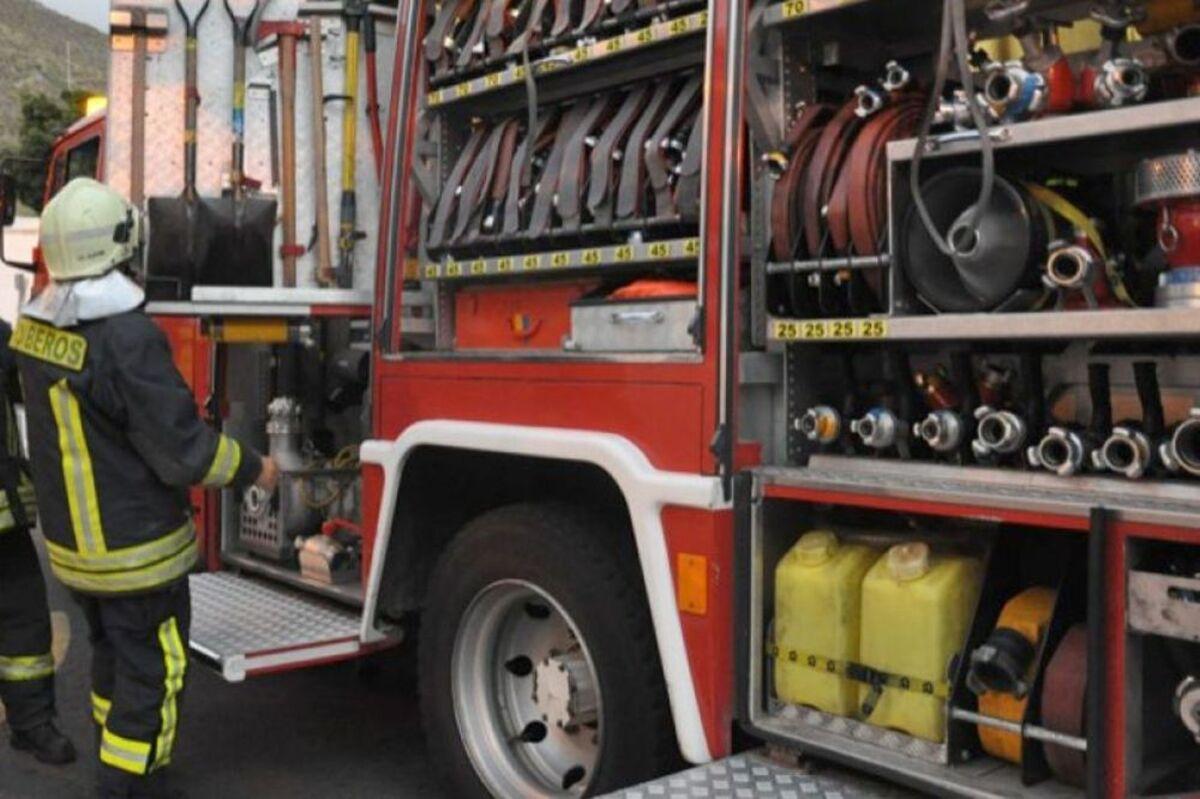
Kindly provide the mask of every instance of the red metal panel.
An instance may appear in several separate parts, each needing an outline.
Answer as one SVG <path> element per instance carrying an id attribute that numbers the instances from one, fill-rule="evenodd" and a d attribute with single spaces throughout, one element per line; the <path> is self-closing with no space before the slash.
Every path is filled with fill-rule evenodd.
<path id="1" fill-rule="evenodd" d="M 703 416 L 704 392 L 698 385 L 642 384 L 514 379 L 509 377 L 490 379 L 385 377 L 380 379 L 382 436 L 388 439 L 397 437 L 409 425 L 427 419 L 447 419 L 610 432 L 626 437 L 644 452 L 653 465 L 660 469 L 695 473 L 700 470 L 705 456 Z"/>
<path id="2" fill-rule="evenodd" d="M 363 464 L 361 468 L 362 480 L 362 541 L 363 545 L 362 560 L 362 585 L 368 585 L 370 569 L 373 558 L 384 483 L 384 473 L 380 466 L 373 464 Z"/>
<path id="3" fill-rule="evenodd" d="M 527 286 L 496 285 L 465 288 L 457 292 L 455 298 L 455 340 L 459 350 L 482 349 L 520 350 L 525 349 L 561 350 L 563 340 L 571 331 L 570 304 L 599 286 L 597 281 L 579 281 L 567 283 Z"/>
<path id="4" fill-rule="evenodd" d="M 708 559 L 708 594 L 707 611 L 703 616 L 680 611 L 684 638 L 706 736 L 713 757 L 723 757 L 731 752 L 734 707 L 733 620 L 734 589 L 733 546 L 733 515 L 731 511 L 715 513 L 697 509 L 670 507 L 663 509 L 662 518 L 674 580 L 678 579 L 676 571 L 680 554 L 699 555 Z"/>
<path id="5" fill-rule="evenodd" d="M 1113 799 L 1126 796 L 1126 695 L 1125 686 L 1126 628 L 1126 536 L 1111 527 L 1104 541 L 1105 616 L 1111 625 L 1105 631 L 1107 642 L 1104 653 L 1107 660 L 1106 669 L 1107 683 L 1104 687 L 1104 700 L 1107 706 L 1106 725 L 1107 759 L 1105 795 Z M 1089 579 L 1097 579 L 1099 575 L 1091 575 Z"/>

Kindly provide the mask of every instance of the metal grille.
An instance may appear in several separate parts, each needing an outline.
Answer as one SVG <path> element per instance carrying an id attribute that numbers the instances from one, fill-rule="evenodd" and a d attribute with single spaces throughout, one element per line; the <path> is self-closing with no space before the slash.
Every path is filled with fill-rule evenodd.
<path id="1" fill-rule="evenodd" d="M 250 552 L 277 560 L 282 560 L 293 551 L 291 541 L 285 541 L 280 524 L 278 511 L 272 507 L 261 514 L 249 511 L 243 503 L 240 509 L 239 542 Z"/>
<path id="2" fill-rule="evenodd" d="M 1136 174 L 1135 194 L 1136 202 L 1140 204 L 1200 195 L 1200 153 L 1189 151 L 1185 153 L 1144 160 L 1139 164 Z"/>
<path id="3" fill-rule="evenodd" d="M 813 774 L 772 762 L 760 754 L 751 753 L 732 757 L 628 789 L 610 795 L 622 799 L 760 799 L 766 797 L 779 797 L 783 799 L 880 799 L 912 795 L 898 789 L 892 789 L 864 778 L 841 773 Z"/>

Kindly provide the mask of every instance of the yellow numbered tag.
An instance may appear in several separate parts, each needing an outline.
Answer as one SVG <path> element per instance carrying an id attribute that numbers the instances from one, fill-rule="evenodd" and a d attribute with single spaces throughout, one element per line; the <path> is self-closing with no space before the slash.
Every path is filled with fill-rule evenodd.
<path id="1" fill-rule="evenodd" d="M 522 264 L 524 270 L 531 271 L 540 269 L 541 265 L 541 260 L 540 256 L 534 255 L 524 256 Z"/>
<path id="2" fill-rule="evenodd" d="M 624 263 L 634 261 L 634 251 L 632 246 L 628 245 L 621 245 L 616 248 L 614 252 L 614 259 L 618 262 Z"/>
<path id="3" fill-rule="evenodd" d="M 786 0 L 782 5 L 781 11 L 783 19 L 789 19 L 803 16 L 807 11 L 807 0 Z"/>
<path id="4" fill-rule="evenodd" d="M 698 26 L 699 28 L 703 28 L 707 27 L 708 21 L 708 11 L 703 11 L 697 14 Z"/>
<path id="5" fill-rule="evenodd" d="M 639 45 L 644 45 L 652 43 L 655 39 L 655 35 L 652 28 L 645 28 L 637 31 L 633 34 L 635 43 Z"/>
<path id="6" fill-rule="evenodd" d="M 578 46 L 573 53 L 573 61 L 576 63 L 581 63 L 587 61 L 589 57 L 589 48 L 586 46 Z"/>
<path id="7" fill-rule="evenodd" d="M 603 46 L 605 53 L 610 54 L 618 53 L 624 49 L 623 37 L 615 37 L 606 41 Z"/>
<path id="8" fill-rule="evenodd" d="M 478 276 L 486 274 L 486 260 L 482 259 L 477 259 L 470 264 L 470 272 L 472 276 Z"/>
<path id="9" fill-rule="evenodd" d="M 685 17 L 670 21 L 668 29 L 671 36 L 678 36 L 687 33 L 690 27 L 689 19 Z"/>
<path id="10" fill-rule="evenodd" d="M 600 249 L 590 249 L 584 251 L 581 258 L 583 264 L 590 266 L 599 266 L 602 262 L 602 255 Z"/>
<path id="11" fill-rule="evenodd" d="M 858 337 L 866 339 L 884 339 L 888 337 L 888 323 L 884 320 L 859 320 L 857 327 Z"/>
<path id="12" fill-rule="evenodd" d="M 563 268 L 569 266 L 571 259 L 569 253 L 563 252 L 553 253 L 551 260 L 551 266 L 554 268 Z"/>
<path id="13" fill-rule="evenodd" d="M 513 271 L 513 259 L 508 257 L 498 259 L 497 266 L 497 271 L 500 273 L 508 273 Z"/>
<path id="14" fill-rule="evenodd" d="M 493 89 L 499 87 L 501 84 L 501 73 L 491 73 L 485 76 L 484 81 L 487 88 Z"/>
<path id="15" fill-rule="evenodd" d="M 440 105 L 443 101 L 443 92 L 440 90 L 436 90 L 429 93 L 427 100 L 427 104 L 430 106 Z"/>
<path id="16" fill-rule="evenodd" d="M 437 264 L 430 264 L 425 267 L 424 275 L 426 279 L 437 279 L 439 275 L 439 268 Z"/>
<path id="17" fill-rule="evenodd" d="M 660 242 L 651 244 L 648 249 L 650 257 L 654 259 L 662 259 L 671 258 L 672 250 L 670 243 Z"/>
<path id="18" fill-rule="evenodd" d="M 684 255 L 690 257 L 697 257 L 700 253 L 700 239 L 688 239 L 684 244 Z"/>
<path id="19" fill-rule="evenodd" d="M 871 319 L 846 319 L 844 320 L 778 320 L 774 323 L 772 338 L 779 341 L 860 340 L 876 340 L 888 338 L 888 325 L 885 320 Z"/>
<path id="20" fill-rule="evenodd" d="M 514 67 L 513 71 L 513 75 L 514 81 L 521 81 L 525 79 L 526 75 L 526 70 L 523 65 L 519 65 Z"/>
<path id="21" fill-rule="evenodd" d="M 455 93 L 457 98 L 463 98 L 468 96 L 473 92 L 469 83 L 463 83 L 455 86 Z"/>
<path id="22" fill-rule="evenodd" d="M 462 265 L 452 260 L 445 265 L 445 273 L 447 277 L 454 278 L 460 277 L 462 274 Z"/>

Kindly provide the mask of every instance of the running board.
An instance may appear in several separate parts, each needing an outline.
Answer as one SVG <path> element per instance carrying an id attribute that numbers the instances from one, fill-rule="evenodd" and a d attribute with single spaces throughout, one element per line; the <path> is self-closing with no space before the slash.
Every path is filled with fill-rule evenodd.
<path id="1" fill-rule="evenodd" d="M 228 682 L 241 682 L 247 677 L 291 670 L 359 657 L 394 644 L 395 639 L 366 645 L 360 641 L 361 615 L 356 611 L 322 601 L 300 590 L 284 587 L 267 581 L 226 572 L 191 575 L 192 617 L 189 647 L 196 656 L 217 670 Z"/>
<path id="2" fill-rule="evenodd" d="M 910 796 L 911 792 L 893 787 L 840 770 L 814 774 L 793 766 L 784 765 L 770 759 L 761 750 L 737 755 L 610 794 L 610 799 L 760 799 L 772 797 L 791 799 L 893 799 Z"/>

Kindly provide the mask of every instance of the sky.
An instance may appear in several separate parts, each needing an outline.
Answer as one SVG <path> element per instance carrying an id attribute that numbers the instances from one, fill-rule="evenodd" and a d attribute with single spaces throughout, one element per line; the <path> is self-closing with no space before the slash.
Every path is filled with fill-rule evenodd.
<path id="1" fill-rule="evenodd" d="M 107 19 L 109 0 L 35 0 L 41 4 L 80 21 L 87 23 L 101 30 L 107 30 Z"/>

